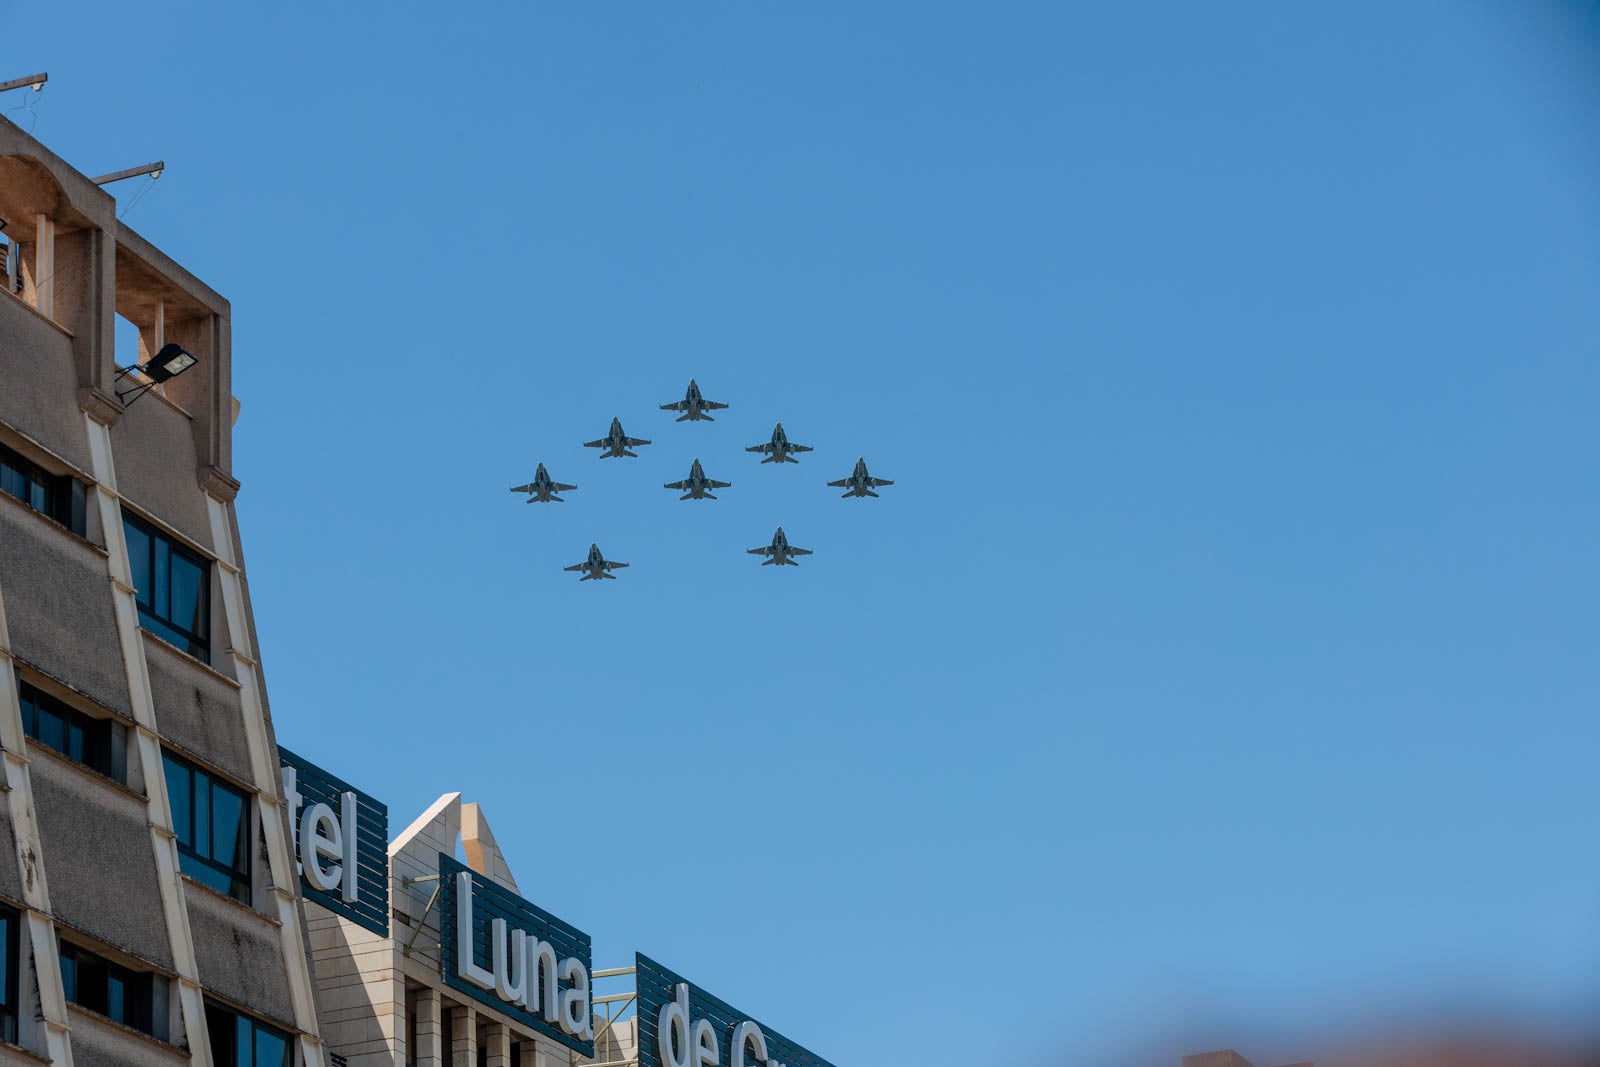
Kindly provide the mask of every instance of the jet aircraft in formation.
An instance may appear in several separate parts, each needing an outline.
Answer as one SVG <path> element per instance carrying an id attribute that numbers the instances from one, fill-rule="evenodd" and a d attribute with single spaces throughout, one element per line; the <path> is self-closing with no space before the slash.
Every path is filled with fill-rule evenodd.
<path id="1" fill-rule="evenodd" d="M 661 410 L 666 410 L 684 412 L 676 421 L 715 421 L 705 412 L 729 408 L 729 404 L 710 401 L 704 399 L 695 380 L 691 379 L 683 400 L 661 405 Z"/>
<path id="2" fill-rule="evenodd" d="M 699 459 L 695 458 L 688 478 L 680 481 L 664 484 L 663 488 L 685 491 L 679 500 L 698 499 L 717 499 L 709 490 L 731 487 L 731 483 L 713 480 L 706 477 Z"/>
<path id="3" fill-rule="evenodd" d="M 550 477 L 543 463 L 539 462 L 537 467 L 534 479 L 530 484 L 511 488 L 510 492 L 531 494 L 525 503 L 542 502 L 564 502 L 557 493 L 576 490 L 578 485 L 554 482 Z"/>
<path id="4" fill-rule="evenodd" d="M 631 438 L 625 435 L 619 418 L 614 417 L 607 435 L 600 439 L 584 443 L 583 448 L 603 448 L 600 458 L 627 457 L 637 458 L 637 454 L 629 449 L 651 444 L 651 440 Z"/>
<path id="5" fill-rule="evenodd" d="M 852 473 L 848 478 L 826 483 L 831 487 L 848 487 L 842 497 L 871 497 L 875 498 L 879 496 L 873 489 L 894 484 L 892 480 L 876 478 L 869 475 L 864 458 L 859 458 Z"/>
<path id="6" fill-rule="evenodd" d="M 745 451 L 764 455 L 761 464 L 799 463 L 796 454 L 813 451 L 812 447 L 790 442 L 780 422 L 775 425 L 769 442 L 746 447 Z M 691 378 L 683 400 L 661 405 L 662 410 L 681 412 L 676 421 L 714 421 L 707 412 L 726 409 L 730 405 L 704 399 L 696 381 Z M 614 417 L 605 437 L 584 443 L 584 447 L 601 449 L 600 458 L 638 457 L 634 448 L 651 444 L 651 440 L 627 437 L 619 418 Z M 707 478 L 700 460 L 695 457 L 688 478 L 664 484 L 664 488 L 682 491 L 681 500 L 718 499 L 711 491 L 731 487 L 731 483 Z M 879 497 L 875 489 L 895 484 L 891 480 L 870 476 L 864 458 L 858 458 L 850 477 L 826 483 L 831 487 L 846 489 L 842 497 Z M 510 491 L 529 494 L 527 502 L 564 502 L 559 493 L 576 490 L 578 486 L 554 481 L 541 461 L 531 482 Z M 769 545 L 747 550 L 749 554 L 765 556 L 762 565 L 798 565 L 797 557 L 812 554 L 811 550 L 790 545 L 780 525 Z M 606 560 L 596 544 L 592 542 L 585 561 L 562 569 L 569 572 L 583 572 L 580 581 L 615 578 L 611 571 L 629 566 L 625 563 Z"/>
<path id="7" fill-rule="evenodd" d="M 746 550 L 750 554 L 763 555 L 769 557 L 763 561 L 762 565 L 799 565 L 797 560 L 791 557 L 812 554 L 811 550 L 800 548 L 789 544 L 782 527 L 779 526 L 770 545 Z"/>
<path id="8" fill-rule="evenodd" d="M 604 558 L 596 543 L 592 543 L 586 561 L 562 569 L 568 572 L 585 572 L 579 581 L 602 579 L 615 579 L 616 576 L 608 572 L 614 569 L 626 568 L 629 563 L 609 561 Z"/>
<path id="9" fill-rule="evenodd" d="M 747 447 L 745 451 L 768 454 L 760 463 L 798 463 L 791 453 L 811 452 L 813 447 L 795 444 L 789 441 L 780 422 L 775 425 L 770 442 Z"/>

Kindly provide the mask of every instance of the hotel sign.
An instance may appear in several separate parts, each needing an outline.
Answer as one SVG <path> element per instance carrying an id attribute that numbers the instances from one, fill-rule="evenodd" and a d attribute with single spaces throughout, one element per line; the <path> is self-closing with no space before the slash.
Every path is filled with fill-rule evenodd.
<path id="1" fill-rule="evenodd" d="M 639 1067 L 830 1067 L 834 1066 L 640 953 L 636 957 L 636 975 Z"/>
<path id="2" fill-rule="evenodd" d="M 289 817 L 291 845 L 305 898 L 386 938 L 390 930 L 387 806 L 280 746 L 281 770 Z"/>
<path id="3" fill-rule="evenodd" d="M 591 1003 L 591 937 L 441 852 L 438 864 L 442 978 L 448 986 L 589 1058 L 595 1053 Z"/>

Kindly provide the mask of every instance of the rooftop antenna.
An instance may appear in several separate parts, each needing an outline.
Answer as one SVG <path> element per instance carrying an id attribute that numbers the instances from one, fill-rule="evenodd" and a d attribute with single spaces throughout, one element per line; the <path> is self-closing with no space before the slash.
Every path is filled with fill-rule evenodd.
<path id="1" fill-rule="evenodd" d="M 36 93 L 41 92 L 48 79 L 48 73 L 38 73 L 0 83 L 0 93 L 20 88 L 31 87 Z"/>
<path id="2" fill-rule="evenodd" d="M 164 162 L 157 162 L 134 167 L 102 175 L 92 179 L 93 184 L 100 186 L 119 181 L 148 174 L 154 180 L 159 179 L 164 171 Z"/>

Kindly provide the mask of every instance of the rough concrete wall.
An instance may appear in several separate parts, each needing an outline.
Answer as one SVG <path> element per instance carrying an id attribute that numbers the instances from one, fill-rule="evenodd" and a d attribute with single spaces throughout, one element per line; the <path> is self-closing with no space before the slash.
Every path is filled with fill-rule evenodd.
<path id="1" fill-rule="evenodd" d="M 253 911 L 188 882 L 184 888 L 196 949 L 201 984 L 292 1031 L 296 1029 L 279 932 L 274 922 Z"/>
<path id="2" fill-rule="evenodd" d="M 30 770 L 52 906 L 61 919 L 103 941 L 165 969 L 173 967 L 144 802 L 45 752 L 33 749 Z"/>
<path id="3" fill-rule="evenodd" d="M 0 893 L 11 899 L 19 901 L 23 899 L 23 892 L 17 859 L 15 835 L 10 819 L 10 805 L 0 801 Z"/>
<path id="4" fill-rule="evenodd" d="M 251 771 L 239 691 L 200 667 L 152 635 L 143 634 L 157 723 L 164 739 L 244 781 L 250 781 Z"/>
<path id="5" fill-rule="evenodd" d="M 211 547 L 212 539 L 205 499 L 196 477 L 197 456 L 189 419 L 158 400 L 146 399 L 128 408 L 111 431 L 118 492 L 139 511 L 157 517 L 200 546 Z"/>
<path id="6" fill-rule="evenodd" d="M 0 294 L 0 380 L 6 384 L 0 391 L 0 421 L 14 427 L 86 472 L 91 467 L 84 419 L 77 404 L 77 379 L 70 337 L 54 329 L 18 301 Z"/>
<path id="7" fill-rule="evenodd" d="M 177 1049 L 152 1039 L 142 1038 L 90 1012 L 69 1006 L 72 1054 L 75 1067 L 126 1067 L 131 1064 L 153 1067 L 189 1064 L 189 1057 Z"/>
<path id="8" fill-rule="evenodd" d="M 105 556 L 27 511 L 8 497 L 0 497 L 0 573 L 4 580 L 7 618 L 13 643 L 13 653 L 51 675 L 65 680 L 101 703 L 126 713 L 130 706 Z"/>
<path id="9" fill-rule="evenodd" d="M 43 1063 L 47 1062 L 37 1057 L 30 1055 L 6 1045 L 0 1045 L 0 1067 L 39 1067 Z"/>

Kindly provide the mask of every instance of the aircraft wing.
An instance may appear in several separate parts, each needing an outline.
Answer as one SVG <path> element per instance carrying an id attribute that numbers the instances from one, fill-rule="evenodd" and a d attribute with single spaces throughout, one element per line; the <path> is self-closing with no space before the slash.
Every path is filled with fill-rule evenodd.
<path id="1" fill-rule="evenodd" d="M 707 479 L 705 485 L 711 489 L 721 489 L 731 487 L 731 482 L 718 481 Z"/>
<path id="2" fill-rule="evenodd" d="M 688 406 L 687 401 L 680 400 L 671 403 L 660 405 L 660 410 L 681 411 L 686 410 Z"/>
<path id="3" fill-rule="evenodd" d="M 788 445 L 788 450 L 792 452 L 809 452 L 815 449 L 811 446 L 796 445 L 792 443 Z"/>
<path id="4" fill-rule="evenodd" d="M 843 480 L 830 481 L 826 484 L 831 487 L 846 487 L 850 485 L 850 479 L 841 479 Z"/>
<path id="5" fill-rule="evenodd" d="M 892 485 L 895 483 L 891 480 L 873 477 L 868 479 L 868 483 L 874 488 Z"/>
<path id="6" fill-rule="evenodd" d="M 574 490 L 578 487 L 576 485 L 560 483 L 552 483 L 551 487 L 552 491 L 559 492 L 564 492 Z"/>
<path id="7" fill-rule="evenodd" d="M 583 443 L 583 447 L 602 447 L 606 445 L 606 439 L 605 438 Z"/>
<path id="8" fill-rule="evenodd" d="M 729 405 L 724 403 L 708 401 L 702 400 L 702 408 L 710 410 L 718 410 L 727 409 Z"/>
<path id="9" fill-rule="evenodd" d="M 791 555 L 808 555 L 813 554 L 813 551 L 811 550 L 790 546 L 787 551 Z"/>
<path id="10" fill-rule="evenodd" d="M 624 562 L 619 562 L 603 561 L 603 567 L 607 570 L 626 568 L 630 565 Z"/>
<path id="11" fill-rule="evenodd" d="M 651 441 L 647 439 L 625 438 L 625 444 L 629 447 L 633 447 L 651 444 Z"/>
<path id="12" fill-rule="evenodd" d="M 747 550 L 747 554 L 758 554 L 766 556 L 774 554 L 774 549 L 770 546 L 763 546 L 758 548 L 754 548 Z"/>
<path id="13" fill-rule="evenodd" d="M 664 483 L 663 487 L 672 490 L 687 490 L 690 484 L 688 480 L 683 480 L 675 482 L 669 483 Z"/>
<path id="14" fill-rule="evenodd" d="M 585 563 L 580 563 L 580 564 L 564 567 L 563 570 L 569 572 L 574 572 L 584 570 L 588 564 Z"/>
<path id="15" fill-rule="evenodd" d="M 770 453 L 775 451 L 775 447 L 770 442 L 758 445 L 745 447 L 747 452 L 762 453 Z"/>
<path id="16" fill-rule="evenodd" d="M 535 491 L 536 486 L 532 483 L 517 487 L 512 487 L 509 491 L 516 493 L 531 493 Z"/>

